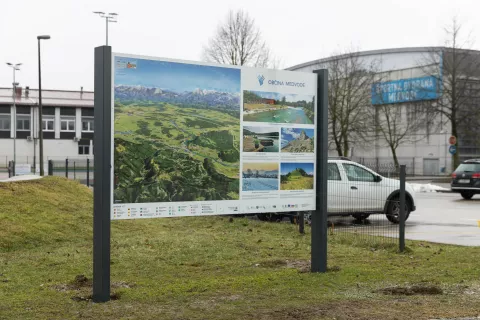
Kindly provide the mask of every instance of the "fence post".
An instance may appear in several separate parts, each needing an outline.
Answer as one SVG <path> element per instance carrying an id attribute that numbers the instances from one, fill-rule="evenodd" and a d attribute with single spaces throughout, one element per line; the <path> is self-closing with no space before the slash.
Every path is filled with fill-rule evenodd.
<path id="1" fill-rule="evenodd" d="M 298 214 L 299 222 L 298 220 L 299 226 L 299 230 L 300 234 L 304 234 L 305 232 L 305 226 L 304 211 L 299 211 Z"/>
<path id="2" fill-rule="evenodd" d="M 8 177 L 11 178 L 13 173 L 12 165 L 12 161 L 9 161 L 7 166 L 8 170 Z"/>
<path id="3" fill-rule="evenodd" d="M 86 183 L 87 187 L 91 186 L 90 185 L 89 181 L 90 165 L 90 160 L 91 159 L 87 158 L 87 168 Z"/>
<path id="4" fill-rule="evenodd" d="M 65 176 L 68 180 L 68 163 L 69 165 L 68 157 L 65 161 Z"/>
<path id="5" fill-rule="evenodd" d="M 16 165 L 15 161 L 10 162 L 12 163 L 12 170 L 13 176 L 16 176 Z"/>
<path id="6" fill-rule="evenodd" d="M 48 174 L 49 176 L 53 176 L 53 162 L 52 160 L 48 160 Z"/>
<path id="7" fill-rule="evenodd" d="M 76 163 L 74 160 L 73 166 L 74 176 L 74 180 L 76 180 Z"/>
<path id="8" fill-rule="evenodd" d="M 404 252 L 405 248 L 405 222 L 406 214 L 405 210 L 406 204 L 406 193 L 405 189 L 406 179 L 406 166 L 401 164 L 400 169 L 400 204 L 399 221 L 400 219 L 399 228 L 399 250 L 400 252 Z"/>

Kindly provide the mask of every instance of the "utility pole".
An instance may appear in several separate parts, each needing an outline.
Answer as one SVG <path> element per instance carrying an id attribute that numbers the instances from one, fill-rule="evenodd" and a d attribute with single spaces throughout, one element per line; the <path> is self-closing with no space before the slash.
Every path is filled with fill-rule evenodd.
<path id="1" fill-rule="evenodd" d="M 40 44 L 41 40 L 46 40 L 50 39 L 50 35 L 40 35 L 42 36 L 37 36 L 38 44 L 38 57 L 39 91 L 39 129 L 38 127 L 39 133 L 39 146 L 40 176 L 44 176 L 43 149 L 43 125 L 42 114 L 43 110 L 42 105 L 42 98 L 41 75 L 41 53 Z"/>
<path id="2" fill-rule="evenodd" d="M 15 72 L 20 70 L 21 63 L 11 64 L 13 63 L 7 63 L 7 65 L 13 69 L 13 81 L 12 86 L 13 94 L 12 92 L 13 104 L 13 114 L 14 118 L 13 122 L 13 126 L 14 137 L 13 135 L 14 141 L 13 149 L 14 155 L 14 160 L 13 173 L 14 177 L 16 174 L 15 169 L 16 163 L 17 165 L 16 158 L 16 138 L 17 132 L 16 121 L 17 123 L 16 116 L 16 88 L 18 85 L 15 80 Z"/>

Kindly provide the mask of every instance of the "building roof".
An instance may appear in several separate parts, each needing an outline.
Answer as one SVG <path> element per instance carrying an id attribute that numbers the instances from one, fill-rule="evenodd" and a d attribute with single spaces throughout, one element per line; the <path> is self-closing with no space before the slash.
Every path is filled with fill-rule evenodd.
<path id="1" fill-rule="evenodd" d="M 42 89 L 42 106 L 69 107 L 89 107 L 93 108 L 94 104 L 94 92 L 90 91 L 77 91 L 55 90 L 46 90 Z M 17 94 L 15 98 L 15 103 L 18 105 L 38 105 L 38 89 L 29 89 L 28 87 L 24 88 L 17 87 Z M 13 88 L 0 88 L 0 104 L 4 104 L 13 105 Z"/>
<path id="2" fill-rule="evenodd" d="M 414 47 L 396 48 L 373 50 L 355 52 L 356 55 L 360 57 L 364 56 L 379 55 L 387 54 L 404 53 L 412 53 L 437 51 L 445 50 L 445 47 L 440 46 L 436 47 Z M 328 62 L 334 59 L 338 59 L 343 56 L 348 57 L 348 53 L 339 55 L 322 58 L 315 60 L 296 65 L 285 69 L 288 70 L 296 70 L 300 68 L 323 63 Z"/>

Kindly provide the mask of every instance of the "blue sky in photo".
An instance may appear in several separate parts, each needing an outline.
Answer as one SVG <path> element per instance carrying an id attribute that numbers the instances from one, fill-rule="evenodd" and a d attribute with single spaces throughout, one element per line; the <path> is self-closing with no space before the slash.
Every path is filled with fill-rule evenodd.
<path id="1" fill-rule="evenodd" d="M 313 175 L 314 168 L 314 164 L 312 163 L 281 163 L 281 175 L 285 175 L 293 171 L 298 168 L 301 168 L 306 171 L 308 175 Z"/>
<path id="2" fill-rule="evenodd" d="M 263 98 L 268 99 L 272 99 L 281 100 L 285 95 L 285 98 L 287 102 L 294 102 L 301 101 L 303 100 L 307 102 L 311 102 L 313 100 L 313 96 L 309 95 L 291 94 L 284 94 L 276 92 L 263 92 L 259 91 L 247 90 Z"/>
<path id="3" fill-rule="evenodd" d="M 281 131 L 282 145 L 284 145 L 283 141 L 287 142 L 285 144 L 291 141 L 299 138 L 302 131 L 305 131 L 306 135 L 310 138 L 314 138 L 314 129 L 298 128 L 282 128 Z"/>
<path id="4" fill-rule="evenodd" d="M 187 91 L 192 91 L 196 89 L 209 90 L 232 93 L 240 93 L 240 69 L 218 67 L 152 60 L 131 58 L 115 57 L 115 85 L 121 85 L 151 87 L 174 91 L 179 93 Z M 130 62 L 136 64 L 136 68 L 127 69 L 117 67 L 118 62 Z"/>

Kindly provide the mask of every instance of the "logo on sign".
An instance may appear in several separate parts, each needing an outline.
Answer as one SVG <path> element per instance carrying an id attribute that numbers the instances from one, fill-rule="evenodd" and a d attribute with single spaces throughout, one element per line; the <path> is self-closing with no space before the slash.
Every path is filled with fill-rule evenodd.
<path id="1" fill-rule="evenodd" d="M 264 82 L 265 78 L 263 75 L 258 75 L 257 78 L 259 82 L 260 85 L 262 86 Z"/>

